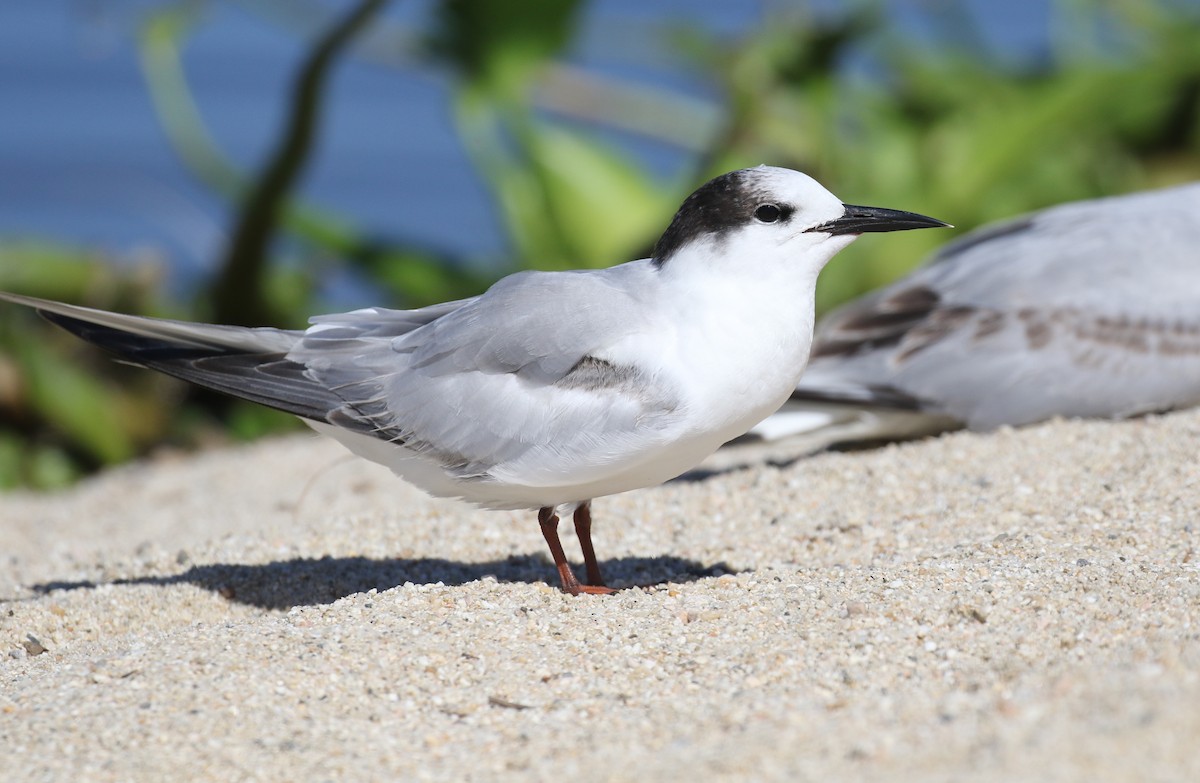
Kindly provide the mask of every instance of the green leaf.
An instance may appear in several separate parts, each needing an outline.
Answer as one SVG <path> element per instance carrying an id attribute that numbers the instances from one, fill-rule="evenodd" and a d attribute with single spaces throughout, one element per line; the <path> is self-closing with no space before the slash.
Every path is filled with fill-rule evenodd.
<path id="1" fill-rule="evenodd" d="M 575 0 L 443 0 L 437 7 L 435 27 L 428 40 L 428 50 L 437 58 L 448 64 L 467 81 L 487 91 L 513 98 L 523 94 L 536 72 L 549 58 L 560 53 L 570 40 L 582 2 Z"/>
<path id="2" fill-rule="evenodd" d="M 566 266 L 604 267 L 629 260 L 641 250 L 648 249 L 673 213 L 677 198 L 672 188 L 665 188 L 649 179 L 636 165 L 599 144 L 575 133 L 551 126 L 540 126 L 531 143 L 533 164 L 541 181 L 546 209 L 537 219 L 554 221 L 564 245 L 562 255 Z"/>
<path id="3" fill-rule="evenodd" d="M 30 404 L 37 413 L 77 442 L 100 462 L 113 463 L 129 459 L 135 454 L 135 445 L 128 426 L 121 413 L 130 407 L 120 393 L 110 388 L 87 372 L 78 369 L 62 356 L 34 343 L 17 339 L 14 347 L 17 360 L 27 384 Z"/>

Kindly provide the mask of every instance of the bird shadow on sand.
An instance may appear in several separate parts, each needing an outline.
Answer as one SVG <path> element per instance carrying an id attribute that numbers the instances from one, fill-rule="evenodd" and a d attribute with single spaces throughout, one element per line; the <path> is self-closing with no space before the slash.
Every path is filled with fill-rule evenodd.
<path id="1" fill-rule="evenodd" d="M 527 555 L 480 563 L 466 563 L 434 558 L 398 559 L 376 559 L 364 557 L 344 557 L 300 558 L 263 564 L 200 564 L 174 575 L 134 577 L 100 583 L 89 581 L 49 581 L 30 586 L 38 595 L 63 590 L 93 589 L 101 585 L 170 585 L 190 583 L 219 594 L 232 601 L 268 609 L 287 609 L 298 606 L 329 604 L 341 598 L 373 589 L 382 591 L 408 583 L 456 586 L 489 578 L 510 583 L 557 582 L 553 566 L 537 556 Z M 670 556 L 614 558 L 602 564 L 606 578 L 613 587 L 650 586 L 669 582 L 682 583 L 734 572 L 723 563 L 705 565 L 695 561 Z"/>

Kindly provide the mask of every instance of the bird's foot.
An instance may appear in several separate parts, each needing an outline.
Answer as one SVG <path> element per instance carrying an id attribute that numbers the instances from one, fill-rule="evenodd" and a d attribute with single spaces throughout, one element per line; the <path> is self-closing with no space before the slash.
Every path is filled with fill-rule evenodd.
<path id="1" fill-rule="evenodd" d="M 558 567 L 561 583 L 561 588 L 563 592 L 573 595 L 587 594 L 596 595 L 608 595 L 617 591 L 603 584 L 586 584 L 580 583 L 568 565 L 564 564 Z"/>
<path id="2" fill-rule="evenodd" d="M 585 594 L 596 595 L 609 595 L 618 591 L 605 585 L 577 585 L 574 592 L 567 590 L 573 595 Z"/>

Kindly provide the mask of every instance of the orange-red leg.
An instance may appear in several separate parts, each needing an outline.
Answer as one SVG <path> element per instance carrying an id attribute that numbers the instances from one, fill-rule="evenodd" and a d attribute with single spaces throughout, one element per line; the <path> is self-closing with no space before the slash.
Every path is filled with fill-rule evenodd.
<path id="1" fill-rule="evenodd" d="M 544 537 L 550 549 L 555 565 L 560 577 L 562 590 L 573 595 L 577 595 L 581 593 L 596 594 L 608 594 L 614 592 L 611 588 L 600 585 L 586 585 L 580 584 L 568 563 L 559 538 L 557 527 L 559 520 L 552 507 L 544 507 L 539 510 L 538 517 L 540 526 Z M 591 549 L 589 537 L 588 549 Z M 591 556 L 594 562 L 594 552 Z"/>
<path id="2" fill-rule="evenodd" d="M 584 559 L 587 583 L 589 586 L 606 587 L 603 579 L 594 550 L 591 538 L 591 526 L 590 503 L 584 503 L 576 508 L 574 515 L 574 523 Z"/>

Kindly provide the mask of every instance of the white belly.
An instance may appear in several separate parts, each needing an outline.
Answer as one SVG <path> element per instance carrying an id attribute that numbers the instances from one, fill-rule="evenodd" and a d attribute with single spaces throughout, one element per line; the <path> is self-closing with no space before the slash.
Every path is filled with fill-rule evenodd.
<path id="1" fill-rule="evenodd" d="M 460 479 L 447 472 L 435 461 L 399 445 L 327 424 L 307 421 L 313 429 L 338 441 L 358 456 L 386 466 L 400 477 L 434 496 L 456 498 L 489 509 L 531 509 L 583 502 L 595 498 L 660 484 L 691 469 L 728 440 L 723 433 L 711 433 L 701 436 L 691 436 L 643 453 L 614 466 L 607 476 L 592 481 L 541 486 L 498 481 L 487 478 Z"/>

